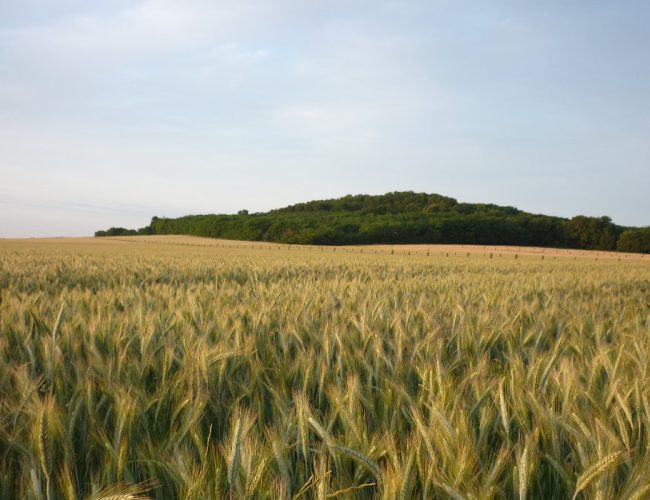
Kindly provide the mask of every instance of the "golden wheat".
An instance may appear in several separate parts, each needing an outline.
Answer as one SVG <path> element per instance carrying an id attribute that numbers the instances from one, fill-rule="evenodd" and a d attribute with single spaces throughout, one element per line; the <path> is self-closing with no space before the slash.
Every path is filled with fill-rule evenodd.
<path id="1" fill-rule="evenodd" d="M 410 498 L 644 498 L 650 490 L 650 267 L 643 261 L 540 260 L 521 254 L 517 260 L 417 253 L 329 252 L 270 246 L 254 249 L 163 245 L 161 239 L 145 244 L 135 241 L 0 244 L 0 498 L 98 499 L 313 498 L 405 499 Z"/>

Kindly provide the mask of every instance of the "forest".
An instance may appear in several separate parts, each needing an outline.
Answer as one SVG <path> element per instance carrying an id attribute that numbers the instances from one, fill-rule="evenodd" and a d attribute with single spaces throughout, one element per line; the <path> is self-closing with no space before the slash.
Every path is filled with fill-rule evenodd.
<path id="1" fill-rule="evenodd" d="M 242 209 L 236 214 L 189 215 L 177 218 L 153 217 L 149 225 L 138 230 L 116 227 L 95 232 L 95 236 L 118 236 L 142 234 L 180 234 L 227 239 L 295 244 L 333 245 L 370 244 L 471 244 L 533 246 L 650 253 L 650 227 L 636 228 L 617 225 L 607 216 L 598 217 L 578 216 L 568 218 L 528 213 L 513 207 L 488 204 L 459 202 L 455 199 L 437 194 L 406 192 L 394 192 L 381 195 L 350 195 L 335 199 L 311 201 L 261 213 L 251 213 Z"/>

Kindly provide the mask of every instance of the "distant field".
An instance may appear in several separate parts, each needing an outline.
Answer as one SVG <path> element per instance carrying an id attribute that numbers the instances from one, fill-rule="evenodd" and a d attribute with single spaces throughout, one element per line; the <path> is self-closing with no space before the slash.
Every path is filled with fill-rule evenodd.
<path id="1" fill-rule="evenodd" d="M 507 256 L 522 256 L 542 258 L 567 258 L 627 260 L 636 260 L 650 262 L 650 255 L 617 252 L 530 247 L 476 245 L 403 245 L 329 246 L 289 245 L 273 243 L 227 240 L 178 235 L 152 235 L 150 236 L 134 236 L 91 238 L 55 238 L 0 240 L 0 245 L 6 248 L 39 249 L 47 251 L 52 248 L 62 249 L 113 250 L 121 251 L 123 244 L 128 243 L 139 245 L 159 246 L 168 245 L 187 247 L 210 247 L 233 250 L 289 250 L 309 252 L 375 254 L 435 256 L 464 256 L 476 254 L 495 258 Z"/>
<path id="2" fill-rule="evenodd" d="M 435 245 L 344 247 L 304 247 L 175 236 L 0 240 L 0 498 L 189 498 L 277 499 L 316 498 L 641 499 L 650 496 L 650 258 L 636 255 L 546 249 Z"/>

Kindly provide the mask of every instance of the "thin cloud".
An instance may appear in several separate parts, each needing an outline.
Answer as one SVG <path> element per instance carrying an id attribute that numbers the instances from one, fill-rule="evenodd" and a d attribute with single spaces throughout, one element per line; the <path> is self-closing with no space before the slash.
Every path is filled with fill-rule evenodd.
<path id="1" fill-rule="evenodd" d="M 650 123 L 650 65 L 644 51 L 650 40 L 645 24 L 650 8 L 639 1 L 616 7 L 591 2 L 495 3 L 424 1 L 304 2 L 300 1 L 114 0 L 106 2 L 7 0 L 0 5 L 0 176 L 4 190 L 13 194 L 12 202 L 3 201 L 3 218 L 20 219 L 21 209 L 31 214 L 14 223 L 28 225 L 32 234 L 49 231 L 54 223 L 47 209 L 68 212 L 56 229 L 74 234 L 109 225 L 142 224 L 140 214 L 119 211 L 158 209 L 152 215 L 263 210 L 313 198 L 404 189 L 438 192 L 464 199 L 502 203 L 537 212 L 609 214 L 620 223 L 647 224 L 650 202 L 647 196 Z M 545 195 L 540 183 L 557 194 Z"/>

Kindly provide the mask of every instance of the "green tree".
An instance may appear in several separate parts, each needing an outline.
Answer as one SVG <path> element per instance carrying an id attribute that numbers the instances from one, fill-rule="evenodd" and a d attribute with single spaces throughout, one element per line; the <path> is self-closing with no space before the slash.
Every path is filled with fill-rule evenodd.
<path id="1" fill-rule="evenodd" d="M 650 253 L 650 227 L 626 230 L 622 233 L 618 241 L 617 250 L 625 252 L 646 253 Z"/>

